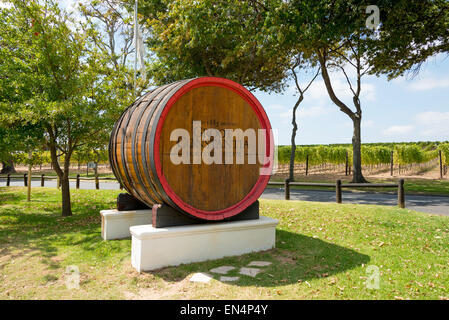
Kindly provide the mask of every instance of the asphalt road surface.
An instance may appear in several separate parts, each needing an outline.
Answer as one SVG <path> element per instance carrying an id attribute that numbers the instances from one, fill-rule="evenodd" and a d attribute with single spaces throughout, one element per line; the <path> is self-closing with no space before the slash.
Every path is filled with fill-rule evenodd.
<path id="1" fill-rule="evenodd" d="M 449 197 L 439 196 L 432 196 L 410 195 L 405 194 L 406 208 L 427 213 L 440 214 L 449 216 Z M 342 191 L 342 199 L 343 203 L 352 203 L 376 205 L 386 205 L 397 206 L 397 194 L 374 193 L 360 192 Z M 335 191 L 313 190 L 308 190 L 290 189 L 290 199 L 293 200 L 309 201 L 326 202 L 336 202 Z M 262 198 L 271 199 L 284 199 L 284 190 L 277 188 L 267 188 L 263 193 Z"/>
<path id="2" fill-rule="evenodd" d="M 439 196 L 432 196 L 410 195 L 406 195 L 406 208 L 428 213 L 440 214 L 449 216 L 449 197 Z M 378 205 L 386 205 L 397 206 L 397 194 L 373 193 L 360 192 L 342 191 L 343 203 L 352 203 Z M 335 202 L 335 191 L 313 190 L 290 189 L 290 199 L 294 200 L 324 202 Z M 263 193 L 262 198 L 269 199 L 284 199 L 284 190 L 281 188 L 267 188 Z M 109 181 L 100 182 L 100 189 L 104 189 L 115 190 L 119 189 L 118 183 Z M 95 185 L 93 181 L 86 181 L 80 180 L 80 189 L 95 189 Z M 23 186 L 23 179 L 11 179 L 11 186 Z M 45 187 L 56 187 L 56 180 L 45 180 Z M 40 187 L 40 179 L 32 180 L 32 187 Z M 0 186 L 6 186 L 6 179 L 0 178 Z M 76 188 L 75 181 L 70 181 L 70 188 Z"/>

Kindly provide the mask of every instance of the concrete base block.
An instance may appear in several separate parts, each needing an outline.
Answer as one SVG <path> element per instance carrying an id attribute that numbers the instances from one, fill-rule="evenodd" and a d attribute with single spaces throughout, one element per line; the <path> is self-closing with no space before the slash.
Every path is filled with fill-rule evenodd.
<path id="1" fill-rule="evenodd" d="M 115 210 L 104 210 L 100 211 L 101 217 L 101 235 L 104 240 L 120 239 L 127 238 L 131 237 L 130 228 L 131 226 L 152 224 L 152 209 L 145 210 L 125 211 L 119 211 Z"/>
<path id="2" fill-rule="evenodd" d="M 131 254 L 132 266 L 139 272 L 157 269 L 168 266 L 174 266 L 185 263 L 197 262 L 271 249 L 275 247 L 275 229 L 278 221 L 261 215 L 260 219 L 228 222 L 212 223 L 197 225 L 180 226 L 164 228 L 155 228 L 150 224 L 129 227 L 132 237 L 132 250 Z"/>

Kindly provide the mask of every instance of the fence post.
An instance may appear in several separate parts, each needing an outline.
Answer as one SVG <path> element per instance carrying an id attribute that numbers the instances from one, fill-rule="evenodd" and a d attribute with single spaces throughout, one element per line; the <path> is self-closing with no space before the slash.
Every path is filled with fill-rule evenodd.
<path id="1" fill-rule="evenodd" d="M 348 151 L 346 151 L 345 166 L 345 176 L 348 176 L 348 168 L 349 164 Z"/>
<path id="2" fill-rule="evenodd" d="M 290 200 L 290 187 L 289 182 L 290 182 L 288 178 L 286 178 L 284 182 L 285 196 L 285 200 Z"/>
<path id="3" fill-rule="evenodd" d="M 398 182 L 398 206 L 401 208 L 405 208 L 405 200 L 404 183 L 404 179 L 399 179 Z"/>
<path id="4" fill-rule="evenodd" d="M 98 175 L 96 175 L 95 178 L 95 184 L 97 191 L 99 188 L 99 184 Z"/>
<path id="5" fill-rule="evenodd" d="M 439 157 L 440 173 L 440 179 L 443 179 L 443 172 L 442 157 L 442 152 L 443 151 L 439 150 Z"/>
<path id="6" fill-rule="evenodd" d="M 309 163 L 309 156 L 307 153 L 306 158 L 306 164 L 305 173 L 306 177 L 308 175 Z"/>
<path id="7" fill-rule="evenodd" d="M 8 186 L 9 188 L 10 184 L 10 174 L 7 174 L 6 186 Z"/>
<path id="8" fill-rule="evenodd" d="M 28 186 L 27 179 L 27 174 L 24 174 L 24 186 L 27 187 Z"/>
<path id="9" fill-rule="evenodd" d="M 336 202 L 340 204 L 342 203 L 342 195 L 341 180 L 336 180 Z"/>
<path id="10" fill-rule="evenodd" d="M 79 189 L 80 187 L 80 174 L 77 174 L 76 179 L 76 189 Z"/>
<path id="11" fill-rule="evenodd" d="M 42 174 L 41 177 L 41 187 L 44 187 L 45 181 L 45 177 L 44 176 L 46 175 Z"/>
<path id="12" fill-rule="evenodd" d="M 393 163 L 394 159 L 393 161 L 394 152 L 392 151 L 391 150 L 390 157 L 390 175 L 393 176 L 394 172 L 393 173 L 394 165 L 394 161 Z"/>

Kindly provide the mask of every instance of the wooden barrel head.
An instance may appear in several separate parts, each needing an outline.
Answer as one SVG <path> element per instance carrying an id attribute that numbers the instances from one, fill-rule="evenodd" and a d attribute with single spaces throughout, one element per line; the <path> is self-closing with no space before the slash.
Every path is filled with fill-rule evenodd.
<path id="1" fill-rule="evenodd" d="M 231 217 L 241 212 L 257 200 L 265 188 L 269 178 L 269 174 L 261 174 L 261 168 L 268 166 L 260 162 L 257 152 L 261 143 L 272 165 L 273 141 L 270 135 L 271 126 L 264 110 L 255 97 L 241 85 L 227 79 L 212 77 L 203 77 L 178 82 L 158 88 L 142 97 L 126 110 L 112 132 L 110 146 L 110 157 L 113 171 L 129 193 L 148 205 L 164 202 L 184 213 L 204 220 L 220 220 Z M 180 137 L 173 139 L 173 133 L 180 129 L 189 134 L 188 149 L 188 162 L 173 162 L 173 155 L 178 156 Z M 245 135 L 243 149 L 238 148 L 234 136 L 238 129 Z M 204 154 L 214 158 L 214 163 L 204 162 Z M 265 130 L 266 135 L 259 136 L 260 129 Z M 208 132 L 213 134 L 212 139 L 206 136 Z M 231 149 L 232 161 L 228 158 Z M 200 133 L 195 137 L 195 130 Z"/>
<path id="2" fill-rule="evenodd" d="M 257 116 L 250 105 L 239 95 L 235 92 L 226 88 L 211 86 L 205 86 L 193 89 L 179 98 L 169 111 L 164 121 L 160 138 L 160 146 L 159 150 L 162 173 L 173 192 L 184 202 L 195 208 L 207 211 L 223 210 L 240 202 L 251 190 L 258 181 L 260 164 L 248 164 L 248 144 L 244 148 L 244 164 L 236 164 L 236 145 L 232 146 L 234 163 L 225 165 L 225 129 L 241 129 L 245 131 L 249 129 L 255 129 L 256 134 L 261 127 Z M 172 149 L 179 141 L 170 141 L 170 135 L 175 129 L 180 128 L 186 129 L 189 133 L 193 132 L 193 121 L 200 121 L 202 136 L 207 129 L 219 129 L 222 136 L 220 143 L 222 147 L 219 163 L 206 164 L 202 161 L 198 164 L 193 164 L 193 140 L 190 146 L 190 164 L 173 164 L 170 158 Z M 200 152 L 213 140 L 209 141 L 202 141 Z"/>

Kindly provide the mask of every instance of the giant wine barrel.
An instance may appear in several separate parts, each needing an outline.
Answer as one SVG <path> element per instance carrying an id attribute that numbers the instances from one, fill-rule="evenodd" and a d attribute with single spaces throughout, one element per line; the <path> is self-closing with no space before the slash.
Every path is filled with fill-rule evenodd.
<path id="1" fill-rule="evenodd" d="M 150 206 L 156 203 L 165 203 L 184 214 L 204 220 L 221 220 L 230 218 L 240 213 L 258 199 L 268 183 L 269 175 L 260 170 L 272 165 L 273 139 L 269 133 L 271 128 L 267 115 L 258 100 L 244 87 L 228 79 L 213 77 L 202 77 L 177 82 L 159 87 L 145 94 L 127 108 L 116 123 L 112 132 L 109 145 L 110 163 L 116 178 L 131 195 Z M 198 152 L 198 141 L 193 141 L 195 136 L 192 132 L 195 124 L 201 123 L 201 133 L 208 129 L 218 129 L 222 135 L 222 147 L 231 140 L 234 160 L 226 163 L 224 151 L 221 158 L 215 149 L 209 154 L 223 159 L 210 164 L 192 160 Z M 258 152 L 263 152 L 267 161 L 249 161 L 250 156 L 254 156 L 254 148 L 249 148 L 250 138 L 245 140 L 243 149 L 237 149 L 237 139 L 225 140 L 226 132 L 231 129 L 245 131 L 252 128 L 256 133 L 265 129 L 267 134 L 257 137 Z M 184 141 L 185 150 L 173 149 L 183 138 L 173 139 L 172 134 L 176 128 L 191 135 L 190 141 Z M 184 150 L 190 161 L 180 163 L 172 161 L 171 155 L 177 152 L 182 155 Z M 200 142 L 200 152 L 216 138 Z M 237 154 L 244 149 L 244 162 L 237 163 Z"/>

